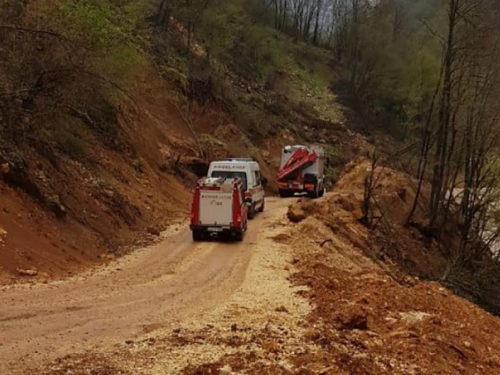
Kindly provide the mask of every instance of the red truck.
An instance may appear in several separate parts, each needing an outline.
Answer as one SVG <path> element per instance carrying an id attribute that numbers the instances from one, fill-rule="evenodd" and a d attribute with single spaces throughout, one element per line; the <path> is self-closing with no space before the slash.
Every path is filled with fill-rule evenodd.
<path id="1" fill-rule="evenodd" d="M 209 238 L 220 238 L 224 237 L 233 239 L 237 241 L 242 241 L 245 232 L 247 228 L 248 214 L 248 206 L 245 200 L 245 188 L 240 178 L 210 177 L 206 177 L 198 181 L 194 194 L 191 213 L 191 228 L 194 241 L 202 241 Z"/>
<path id="2" fill-rule="evenodd" d="M 324 172 L 325 156 L 323 148 L 315 145 L 310 147 L 299 145 L 287 146 L 282 149 L 280 168 L 276 176 L 276 180 L 279 190 L 280 197 L 290 197 L 297 193 L 307 193 L 309 197 L 314 198 L 323 196 L 325 189 L 325 179 Z"/>

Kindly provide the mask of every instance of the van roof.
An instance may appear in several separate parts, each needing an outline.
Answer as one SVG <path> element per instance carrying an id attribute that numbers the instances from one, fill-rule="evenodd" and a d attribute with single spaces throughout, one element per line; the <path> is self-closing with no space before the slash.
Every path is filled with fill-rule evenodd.
<path id="1" fill-rule="evenodd" d="M 255 160 L 248 158 L 231 158 L 229 159 L 216 161 L 212 161 L 212 163 L 254 163 L 255 161 Z"/>
<path id="2" fill-rule="evenodd" d="M 199 180 L 198 181 L 198 185 L 201 186 L 213 187 L 227 185 L 241 184 L 241 179 L 237 177 L 236 178 L 214 177 L 205 177 Z"/>
<path id="3" fill-rule="evenodd" d="M 229 159 L 231 160 L 213 161 L 209 164 L 212 165 L 245 165 L 249 164 L 253 165 L 257 165 L 259 164 L 255 161 L 251 159 L 244 159 L 246 160 L 240 159 Z"/>

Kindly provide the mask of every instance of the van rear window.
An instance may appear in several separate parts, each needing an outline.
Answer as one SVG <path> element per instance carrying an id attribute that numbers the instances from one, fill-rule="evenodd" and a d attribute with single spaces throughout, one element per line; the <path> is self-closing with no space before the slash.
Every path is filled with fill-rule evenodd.
<path id="1" fill-rule="evenodd" d="M 210 177 L 218 178 L 219 177 L 227 178 L 230 179 L 239 178 L 243 181 L 242 182 L 245 192 L 247 189 L 247 182 L 246 173 L 242 172 L 222 171 L 213 171 Z"/>

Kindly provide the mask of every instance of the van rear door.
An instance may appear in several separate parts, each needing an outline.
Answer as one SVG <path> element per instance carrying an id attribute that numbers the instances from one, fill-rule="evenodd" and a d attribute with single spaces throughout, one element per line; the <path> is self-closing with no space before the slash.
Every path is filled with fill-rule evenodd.
<path id="1" fill-rule="evenodd" d="M 233 196 L 232 191 L 224 192 L 225 191 L 202 190 L 200 192 L 200 215 L 199 219 L 202 226 L 230 226 L 232 221 L 232 204 Z"/>

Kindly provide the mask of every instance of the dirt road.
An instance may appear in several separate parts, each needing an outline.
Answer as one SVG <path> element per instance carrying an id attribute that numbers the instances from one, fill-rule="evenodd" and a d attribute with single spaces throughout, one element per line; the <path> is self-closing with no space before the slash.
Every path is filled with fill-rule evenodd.
<path id="1" fill-rule="evenodd" d="M 0 373 L 21 373 L 66 354 L 110 346 L 118 342 L 138 337 L 168 323 L 180 322 L 203 311 L 209 310 L 227 299 L 244 281 L 247 267 L 252 256 L 252 247 L 256 245 L 259 229 L 266 221 L 273 220 L 273 213 L 277 208 L 287 206 L 290 201 L 269 198 L 266 213 L 259 215 L 251 223 L 243 243 L 193 243 L 189 229 L 185 226 L 170 230 L 161 243 L 149 248 L 142 249 L 101 269 L 67 280 L 44 285 L 4 287 L 0 292 Z"/>

